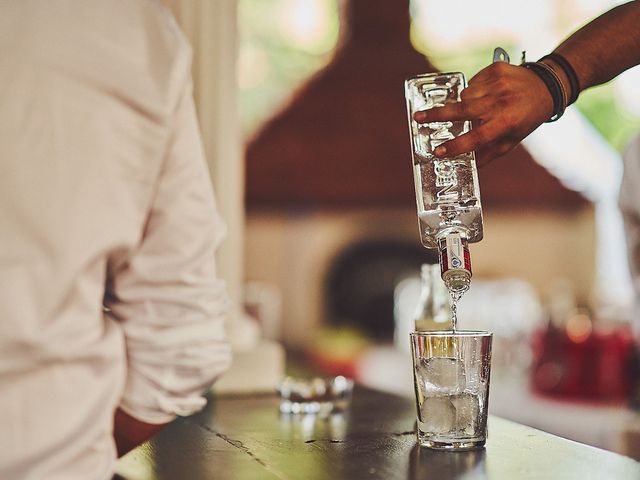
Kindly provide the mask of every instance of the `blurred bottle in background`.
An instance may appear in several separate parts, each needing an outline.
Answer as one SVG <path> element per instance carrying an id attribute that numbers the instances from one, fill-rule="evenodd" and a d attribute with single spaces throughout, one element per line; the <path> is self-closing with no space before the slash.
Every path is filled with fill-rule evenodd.
<path id="1" fill-rule="evenodd" d="M 395 347 L 408 353 L 410 351 L 409 334 L 414 331 L 441 330 L 451 330 L 452 326 L 451 297 L 447 288 L 441 277 L 440 265 L 436 264 L 422 264 L 419 277 L 415 274 L 405 278 L 398 283 L 394 290 L 394 343 Z"/>
<path id="2" fill-rule="evenodd" d="M 445 284 L 441 277 L 440 266 L 435 264 L 423 264 L 421 267 L 421 286 L 420 295 L 414 317 L 414 321 L 415 331 L 452 330 L 452 324 L 451 297 Z"/>

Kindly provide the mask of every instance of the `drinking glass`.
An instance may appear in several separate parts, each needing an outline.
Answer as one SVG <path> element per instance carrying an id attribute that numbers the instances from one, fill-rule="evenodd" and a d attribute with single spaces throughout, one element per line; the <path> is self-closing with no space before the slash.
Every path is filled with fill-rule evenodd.
<path id="1" fill-rule="evenodd" d="M 484 447 L 487 435 L 487 417 L 489 393 L 492 336 L 490 332 L 470 330 L 415 332 L 411 334 L 417 414 L 417 438 L 420 446 L 436 449 L 453 450 L 470 450 Z"/>

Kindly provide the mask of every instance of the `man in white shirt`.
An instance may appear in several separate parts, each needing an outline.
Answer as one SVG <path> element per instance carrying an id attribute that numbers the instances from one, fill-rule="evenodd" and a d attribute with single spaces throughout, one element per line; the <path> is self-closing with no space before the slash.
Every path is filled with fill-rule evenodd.
<path id="1" fill-rule="evenodd" d="M 115 442 L 122 454 L 177 416 L 197 412 L 205 403 L 202 393 L 229 364 L 229 351 L 222 328 L 227 301 L 223 283 L 215 276 L 214 253 L 225 227 L 217 213 L 197 125 L 191 93 L 190 49 L 168 12 L 155 0 L 9 0 L 0 2 L 0 479 L 110 479 L 116 457 Z"/>

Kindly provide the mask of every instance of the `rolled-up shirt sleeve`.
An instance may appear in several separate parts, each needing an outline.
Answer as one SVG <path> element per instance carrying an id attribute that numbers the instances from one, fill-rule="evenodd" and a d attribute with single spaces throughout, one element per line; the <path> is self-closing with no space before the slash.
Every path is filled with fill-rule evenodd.
<path id="1" fill-rule="evenodd" d="M 114 254 L 105 303 L 122 327 L 126 343 L 127 377 L 120 408 L 135 418 L 148 423 L 163 423 L 171 420 L 177 415 L 188 415 L 202 408 L 206 402 L 202 392 L 229 366 L 230 353 L 223 326 L 228 303 L 224 282 L 216 277 L 214 254 L 224 235 L 225 226 L 217 211 L 195 113 L 189 81 L 176 107 L 170 140 L 139 245 L 131 251 Z"/>

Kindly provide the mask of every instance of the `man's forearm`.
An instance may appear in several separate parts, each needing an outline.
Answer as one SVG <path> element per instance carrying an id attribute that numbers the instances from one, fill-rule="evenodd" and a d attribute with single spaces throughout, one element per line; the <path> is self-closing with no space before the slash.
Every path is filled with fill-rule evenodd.
<path id="1" fill-rule="evenodd" d="M 582 91 L 586 88 L 607 82 L 625 70 L 640 63 L 640 1 L 636 0 L 617 7 L 600 16 L 577 31 L 556 48 L 556 52 L 564 56 L 571 64 L 577 73 Z"/>
<path id="2" fill-rule="evenodd" d="M 116 444 L 118 455 L 120 457 L 150 438 L 164 428 L 168 424 L 150 424 L 137 420 L 120 409 L 117 409 L 114 416 L 114 437 Z"/>

